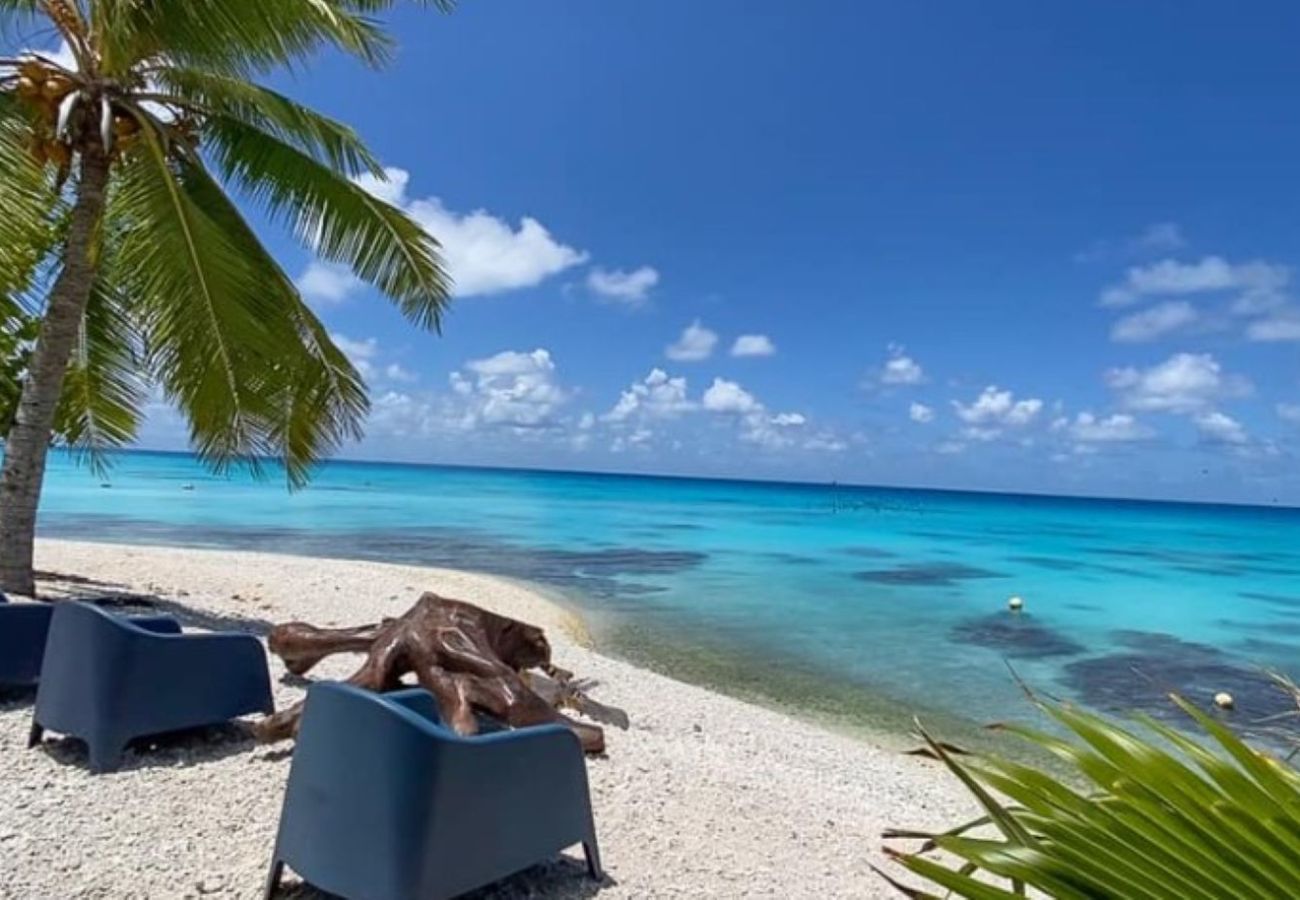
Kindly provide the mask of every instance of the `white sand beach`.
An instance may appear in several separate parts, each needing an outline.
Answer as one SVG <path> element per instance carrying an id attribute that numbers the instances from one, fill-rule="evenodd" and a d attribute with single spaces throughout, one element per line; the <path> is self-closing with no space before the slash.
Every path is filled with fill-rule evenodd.
<path id="1" fill-rule="evenodd" d="M 869 867 L 883 864 L 880 835 L 885 827 L 952 825 L 977 813 L 970 799 L 938 765 L 642 670 L 584 647 L 582 623 L 558 605 L 518 584 L 473 573 L 372 563 L 234 552 L 42 540 L 37 547 L 37 567 L 73 594 L 138 593 L 154 597 L 159 610 L 177 615 L 187 628 L 240 629 L 262 634 L 274 623 L 299 618 L 324 626 L 361 624 L 403 611 L 429 588 L 546 627 L 559 665 L 601 682 L 594 697 L 627 710 L 633 727 L 608 731 L 608 757 L 589 761 L 595 816 L 609 880 L 599 887 L 587 881 L 577 859 L 528 871 L 481 894 L 490 897 L 896 897 Z M 130 751 L 119 773 L 91 776 L 80 744 L 51 738 L 38 750 L 26 750 L 31 697 L 0 699 L 0 898 L 82 898 L 257 897 L 274 836 L 292 745 L 258 746 L 236 728 L 212 729 L 142 752 Z M 277 706 L 299 700 L 303 690 L 272 660 Z M 315 679 L 350 675 L 356 657 L 335 657 L 311 673 Z M 284 897 L 320 897 L 291 878 Z"/>

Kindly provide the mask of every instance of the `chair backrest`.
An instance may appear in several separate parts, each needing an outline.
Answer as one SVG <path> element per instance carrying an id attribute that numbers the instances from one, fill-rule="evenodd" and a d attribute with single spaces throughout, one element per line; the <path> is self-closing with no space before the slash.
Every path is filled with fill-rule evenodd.
<path id="1" fill-rule="evenodd" d="M 37 704 L 37 716 L 56 705 L 66 714 L 84 717 L 91 721 L 115 715 L 117 705 L 109 684 L 96 674 L 112 670 L 138 634 L 148 633 L 126 621 L 92 605 L 76 601 L 59 601 L 54 606 L 42 667 Z"/>
<path id="2" fill-rule="evenodd" d="M 431 722 L 372 693 L 342 683 L 320 682 L 310 688 L 295 747 L 278 839 L 281 857 L 296 869 L 311 873 L 316 884 L 347 896 L 362 884 L 380 896 L 408 895 L 416 878 L 436 780 L 441 770 Z"/>

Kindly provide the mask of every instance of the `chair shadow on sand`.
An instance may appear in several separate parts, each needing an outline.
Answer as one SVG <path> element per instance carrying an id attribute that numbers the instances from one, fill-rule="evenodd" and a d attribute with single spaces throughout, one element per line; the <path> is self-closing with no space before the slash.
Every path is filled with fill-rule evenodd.
<path id="1" fill-rule="evenodd" d="M 99 606 L 127 612 L 136 611 L 170 615 L 176 618 L 183 627 L 219 632 L 240 632 L 265 638 L 276 624 L 262 618 L 232 613 L 221 613 L 195 608 L 176 599 L 158 594 L 132 591 L 123 585 L 70 574 L 42 571 L 37 573 L 38 581 L 46 582 L 47 589 L 52 581 L 57 587 L 55 593 L 46 592 L 43 596 L 56 600 L 79 600 Z"/>
<path id="2" fill-rule="evenodd" d="M 584 900 L 598 896 L 602 890 L 617 886 L 618 882 L 606 872 L 600 882 L 593 882 L 583 861 L 567 856 L 531 867 L 503 880 L 463 895 L 457 900 L 518 900 L 542 898 L 549 900 Z M 287 882 L 275 895 L 275 900 L 336 900 L 336 896 L 317 889 L 300 881 Z"/>

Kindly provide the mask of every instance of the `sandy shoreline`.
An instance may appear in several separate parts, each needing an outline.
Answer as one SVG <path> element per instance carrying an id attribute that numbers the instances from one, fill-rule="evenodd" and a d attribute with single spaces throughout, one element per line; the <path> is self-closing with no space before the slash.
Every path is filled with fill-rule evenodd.
<path id="1" fill-rule="evenodd" d="M 425 589 L 434 589 L 543 626 L 551 636 L 558 664 L 601 682 L 595 696 L 629 711 L 632 730 L 608 733 L 609 757 L 589 764 L 598 831 L 610 880 L 598 892 L 599 897 L 895 897 L 868 867 L 882 862 L 879 834 L 887 826 L 943 826 L 971 817 L 976 810 L 957 784 L 934 764 L 636 668 L 589 649 L 579 617 L 521 584 L 478 574 L 380 563 L 250 553 L 41 540 L 36 553 L 39 570 L 90 581 L 63 585 L 77 593 L 131 592 L 150 595 L 191 628 L 227 628 L 262 633 L 273 623 L 299 617 L 324 625 L 357 624 L 402 611 Z M 289 764 L 285 746 L 257 747 L 236 729 L 216 729 L 127 757 L 121 772 L 92 778 L 84 768 L 84 751 L 75 742 L 54 742 L 39 750 L 25 750 L 31 699 L 6 697 L 0 711 L 0 898 L 258 896 Z M 594 894 L 576 862 L 533 869 L 483 894 L 494 897 L 588 897 Z M 303 688 L 281 680 L 283 668 L 271 665 L 278 706 L 299 699 Z M 348 675 L 354 659 L 337 658 L 322 665 L 316 678 Z M 285 890 L 285 897 L 320 897 L 310 889 Z"/>

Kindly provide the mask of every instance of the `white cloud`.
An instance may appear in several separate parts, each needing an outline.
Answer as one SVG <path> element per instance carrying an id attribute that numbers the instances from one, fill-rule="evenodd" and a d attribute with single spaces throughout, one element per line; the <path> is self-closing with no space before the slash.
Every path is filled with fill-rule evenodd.
<path id="1" fill-rule="evenodd" d="M 895 344 L 889 347 L 890 358 L 885 364 L 880 374 L 880 383 L 892 385 L 915 385 L 924 382 L 925 378 L 923 368 L 912 358 L 906 354 L 903 347 Z"/>
<path id="2" fill-rule="evenodd" d="M 357 371 L 367 380 L 371 380 L 375 374 L 375 361 L 378 351 L 378 342 L 374 337 L 361 340 L 357 340 L 339 333 L 331 333 L 330 338 L 336 347 L 344 353 Z"/>
<path id="3" fill-rule="evenodd" d="M 617 270 L 607 270 L 601 267 L 595 267 L 588 274 L 586 284 L 591 291 L 601 297 L 611 301 L 633 307 L 640 306 L 648 300 L 650 292 L 659 282 L 660 276 L 657 270 L 649 266 L 643 266 L 631 271 Z"/>
<path id="4" fill-rule="evenodd" d="M 530 352 L 505 351 L 490 357 L 467 362 L 463 371 L 453 372 L 449 379 L 453 390 L 465 403 L 461 416 L 462 427 L 473 427 L 478 424 L 499 425 L 519 429 L 530 429 L 552 426 L 556 412 L 568 399 L 568 394 L 558 383 L 555 365 L 548 351 L 540 348 Z"/>
<path id="5" fill-rule="evenodd" d="M 1281 314 L 1257 320 L 1247 326 L 1246 335 L 1249 340 L 1260 342 L 1273 342 L 1300 341 L 1300 312 L 1287 311 Z"/>
<path id="6" fill-rule="evenodd" d="M 765 357 L 774 355 L 776 351 L 775 345 L 767 335 L 761 334 L 746 334 L 737 337 L 730 352 L 733 357 Z"/>
<path id="7" fill-rule="evenodd" d="M 917 402 L 911 402 L 909 409 L 909 418 L 914 422 L 922 424 L 932 422 L 935 416 L 933 408 L 924 404 Z"/>
<path id="8" fill-rule="evenodd" d="M 702 399 L 702 408 L 707 411 L 736 417 L 740 426 L 740 439 L 770 449 L 781 449 L 789 446 L 795 441 L 790 432 L 806 427 L 808 419 L 802 414 L 795 412 L 771 414 L 757 398 L 735 382 L 716 377 Z M 833 451 L 844 448 L 836 446 L 837 442 L 831 435 L 816 435 L 805 441 L 804 448 Z"/>
<path id="9" fill-rule="evenodd" d="M 623 422 L 635 416 L 644 416 L 652 418 L 673 418 L 697 408 L 697 404 L 689 400 L 687 394 L 687 380 L 683 377 L 669 377 L 662 369 L 654 368 L 642 381 L 633 383 L 627 390 L 623 391 L 617 403 L 603 418 L 611 422 Z"/>
<path id="10" fill-rule="evenodd" d="M 1244 428 L 1238 421 L 1219 411 L 1211 410 L 1196 415 L 1194 421 L 1202 436 L 1207 442 L 1237 445 L 1243 445 L 1249 443 L 1249 438 Z"/>
<path id="11" fill-rule="evenodd" d="M 403 206 L 406 201 L 406 191 L 410 177 L 409 172 L 398 167 L 386 167 L 383 171 L 383 177 L 378 177 L 370 173 L 363 173 L 354 179 L 355 183 L 367 192 L 384 202 L 396 206 Z"/>
<path id="12" fill-rule="evenodd" d="M 1149 225 L 1137 236 L 1131 240 L 1130 245 L 1137 250 L 1164 252 L 1180 249 L 1186 245 L 1186 240 L 1179 225 L 1172 222 L 1162 222 Z"/>
<path id="13" fill-rule="evenodd" d="M 1031 423 L 1043 408 L 1043 403 L 1039 398 L 1016 399 L 1011 391 L 1000 389 L 996 386 L 988 386 L 973 403 L 965 405 L 957 401 L 951 402 L 959 418 L 968 425 L 977 427 L 970 433 L 972 437 L 983 440 L 995 438 L 998 425 L 1020 427 Z"/>
<path id="14" fill-rule="evenodd" d="M 703 408 L 713 412 L 734 413 L 748 413 L 762 409 L 762 406 L 755 397 L 735 382 L 720 378 L 715 378 L 713 383 L 703 394 Z"/>
<path id="15" fill-rule="evenodd" d="M 392 381 L 410 383 L 418 380 L 418 376 L 414 373 L 406 369 L 397 363 L 392 363 L 385 367 L 384 372 L 385 377 Z"/>
<path id="16" fill-rule="evenodd" d="M 1152 430 L 1142 424 L 1133 415 L 1118 413 L 1103 417 L 1097 416 L 1090 412 L 1079 412 L 1073 421 L 1066 419 L 1059 420 L 1059 424 L 1073 439 L 1086 443 L 1119 443 L 1139 441 L 1150 438 L 1153 434 Z"/>
<path id="17" fill-rule="evenodd" d="M 1251 386 L 1244 378 L 1226 373 L 1216 359 L 1208 354 L 1178 353 L 1164 362 L 1146 369 L 1130 367 L 1110 369 L 1104 378 L 1112 389 L 1116 390 L 1127 407 L 1138 410 L 1189 413 L 1205 409 L 1217 400 L 1249 394 Z"/>
<path id="18" fill-rule="evenodd" d="M 455 283 L 454 293 L 461 297 L 492 294 L 535 286 L 547 278 L 587 261 L 589 254 L 557 241 L 537 219 L 525 215 L 516 227 L 482 209 L 467 213 L 460 213 L 447 209 L 438 197 L 411 200 L 407 195 L 409 172 L 391 167 L 384 170 L 388 180 L 381 181 L 368 174 L 357 177 L 357 183 L 375 196 L 400 207 L 439 241 L 447 268 Z"/>
<path id="19" fill-rule="evenodd" d="M 1278 416 L 1285 421 L 1296 424 L 1300 424 L 1300 403 L 1277 403 L 1276 410 Z"/>
<path id="20" fill-rule="evenodd" d="M 295 281 L 296 286 L 305 299 L 321 304 L 330 305 L 341 303 L 364 286 L 363 282 L 354 276 L 346 266 L 316 261 L 312 261 Z"/>
<path id="21" fill-rule="evenodd" d="M 1187 301 L 1166 301 L 1141 312 L 1126 316 L 1118 320 L 1112 328 L 1111 337 L 1113 341 L 1130 343 L 1151 341 L 1186 328 L 1198 321 L 1199 316 L 1195 308 Z"/>
<path id="22" fill-rule="evenodd" d="M 696 320 L 684 329 L 679 339 L 664 350 L 668 358 L 675 361 L 686 362 L 701 361 L 710 358 L 719 338 L 716 333 L 702 325 L 700 321 Z"/>
<path id="23" fill-rule="evenodd" d="M 1287 267 L 1260 261 L 1233 265 L 1220 256 L 1206 256 L 1197 262 L 1187 263 L 1166 259 L 1149 265 L 1129 268 L 1123 283 L 1106 288 L 1100 297 L 1102 306 L 1118 307 L 1131 305 L 1148 296 L 1181 295 L 1219 291 L 1240 290 L 1244 297 L 1258 303 L 1281 292 L 1289 282 L 1291 274 Z"/>
<path id="24" fill-rule="evenodd" d="M 1095 242 L 1087 249 L 1075 255 L 1077 262 L 1096 262 L 1109 259 L 1170 252 L 1181 249 L 1186 246 L 1187 242 L 1180 226 L 1172 222 L 1161 222 L 1149 225 L 1138 234 L 1121 241 L 1104 240 Z"/>

